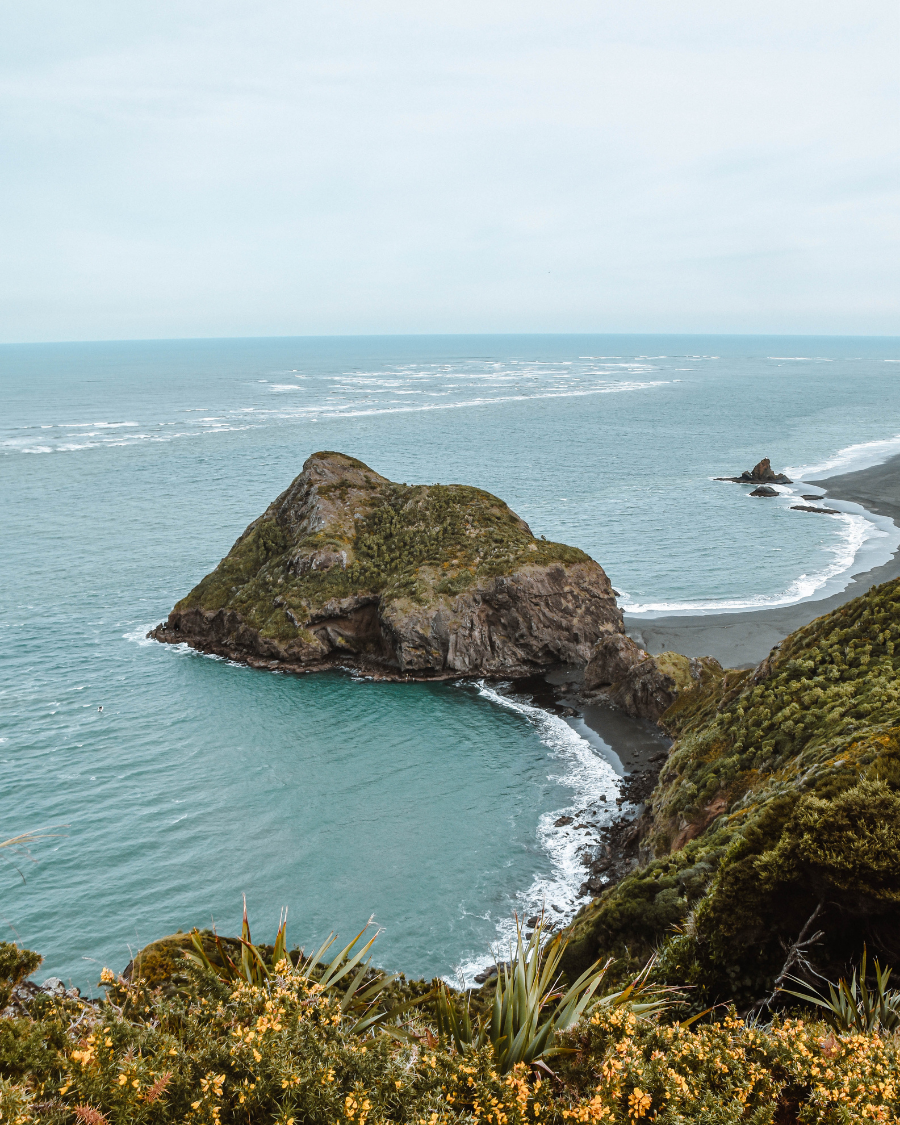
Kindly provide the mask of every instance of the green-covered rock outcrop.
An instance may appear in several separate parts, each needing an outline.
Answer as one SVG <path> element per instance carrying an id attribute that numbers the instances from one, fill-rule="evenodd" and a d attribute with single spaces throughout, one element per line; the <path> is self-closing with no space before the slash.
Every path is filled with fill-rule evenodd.
<path id="1" fill-rule="evenodd" d="M 413 676 L 525 675 L 558 663 L 585 664 L 600 637 L 622 629 L 622 617 L 603 569 L 579 549 L 538 539 L 504 502 L 480 489 L 462 485 L 409 485 L 392 482 L 354 458 L 330 451 L 308 457 L 300 475 L 239 538 L 227 556 L 181 601 L 152 635 L 162 642 L 186 642 L 198 649 L 258 664 L 273 664 L 300 670 L 347 663 L 377 674 Z"/>
<path id="2" fill-rule="evenodd" d="M 679 696 L 661 720 L 676 740 L 642 823 L 644 865 L 583 910 L 574 923 L 569 969 L 605 950 L 639 962 L 655 948 L 662 950 L 657 972 L 670 981 L 697 985 L 699 1004 L 732 998 L 748 1006 L 768 992 L 801 937 L 799 952 L 827 977 L 841 975 L 867 942 L 870 952 L 895 965 L 900 953 L 900 580 L 882 585 L 792 634 L 756 669 L 712 677 Z"/>
<path id="3" fill-rule="evenodd" d="M 691 658 L 668 651 L 652 657 L 631 638 L 623 634 L 609 634 L 598 642 L 585 669 L 581 697 L 589 702 L 603 702 L 636 717 L 658 720 L 683 693 L 724 673 L 718 662 L 713 657 Z"/>

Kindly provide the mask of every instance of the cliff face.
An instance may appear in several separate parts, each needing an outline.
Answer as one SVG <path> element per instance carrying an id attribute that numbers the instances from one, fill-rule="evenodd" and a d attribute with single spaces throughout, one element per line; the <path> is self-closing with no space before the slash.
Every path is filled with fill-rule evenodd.
<path id="1" fill-rule="evenodd" d="M 526 675 L 558 663 L 585 664 L 598 639 L 622 630 L 622 618 L 604 570 L 580 549 L 536 539 L 523 521 L 491 493 L 461 485 L 408 486 L 391 482 L 351 457 L 326 451 L 309 457 L 298 477 L 240 537 L 220 564 L 174 607 L 166 622 L 151 632 L 155 638 L 246 661 L 302 669 L 348 663 L 376 673 L 424 677 L 481 674 L 496 676 Z"/>
<path id="2" fill-rule="evenodd" d="M 860 957 L 864 941 L 870 953 L 896 965 L 900 952 L 900 579 L 882 585 L 792 634 L 753 671 L 718 672 L 678 695 L 660 721 L 676 739 L 641 823 L 643 866 L 604 893 L 576 918 L 569 973 L 590 958 L 616 953 L 639 960 L 660 946 L 657 974 L 670 982 L 696 985 L 699 1006 L 729 998 L 746 1007 L 767 994 L 795 943 L 819 973 L 834 979 Z"/>
<path id="3" fill-rule="evenodd" d="M 722 668 L 713 657 L 691 658 L 672 652 L 652 656 L 624 634 L 610 634 L 598 642 L 585 669 L 583 692 L 585 699 L 591 702 L 604 702 L 634 717 L 647 718 L 657 721 L 674 703 L 679 696 L 711 678 L 722 675 Z"/>

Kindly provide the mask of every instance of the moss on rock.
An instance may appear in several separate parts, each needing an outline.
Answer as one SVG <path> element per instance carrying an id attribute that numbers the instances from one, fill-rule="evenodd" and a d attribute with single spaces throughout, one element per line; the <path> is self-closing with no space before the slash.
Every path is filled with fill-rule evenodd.
<path id="1" fill-rule="evenodd" d="M 222 655 L 283 662 L 307 667 L 347 658 L 421 674 L 527 673 L 554 662 L 583 662 L 600 634 L 621 629 L 621 617 L 604 571 L 580 549 L 539 539 L 501 499 L 468 485 L 410 485 L 391 482 L 354 458 L 328 451 L 308 457 L 301 474 L 238 539 L 227 556 L 175 606 L 167 622 L 152 634 L 162 641 L 183 641 Z"/>

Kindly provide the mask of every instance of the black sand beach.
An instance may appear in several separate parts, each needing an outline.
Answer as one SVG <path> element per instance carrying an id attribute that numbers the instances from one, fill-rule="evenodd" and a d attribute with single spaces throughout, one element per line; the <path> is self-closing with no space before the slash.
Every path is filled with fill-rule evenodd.
<path id="1" fill-rule="evenodd" d="M 601 846 L 586 858 L 585 880 L 579 894 L 589 898 L 611 882 L 622 878 L 639 864 L 638 841 L 633 825 L 654 787 L 671 741 L 650 721 L 634 719 L 603 705 L 586 704 L 577 697 L 578 673 L 561 671 L 521 682 L 536 704 L 558 712 L 562 709 L 568 723 L 607 758 L 624 781 L 619 801 L 626 809 L 602 833 Z M 625 615 L 626 632 L 653 654 L 669 650 L 692 656 L 712 655 L 727 667 L 753 666 L 765 657 L 773 646 L 788 634 L 878 584 L 900 576 L 900 550 L 885 565 L 853 575 L 846 589 L 828 598 L 772 609 L 690 617 L 673 617 L 643 620 Z M 826 497 L 857 503 L 876 514 L 888 516 L 900 526 L 900 454 L 879 466 L 822 480 L 803 482 L 826 489 Z M 570 695 L 565 689 L 570 685 L 576 689 Z"/>
<path id="2" fill-rule="evenodd" d="M 662 617 L 653 619 L 624 615 L 628 634 L 652 654 L 673 650 L 688 656 L 713 656 L 727 667 L 744 667 L 754 665 L 764 658 L 773 646 L 793 631 L 865 592 L 872 586 L 900 576 L 900 551 L 885 565 L 853 575 L 846 589 L 827 598 L 782 607 L 688 617 Z M 821 480 L 803 482 L 826 489 L 826 498 L 855 502 L 874 513 L 891 517 L 900 527 L 900 459 L 899 455 L 878 466 Z"/>

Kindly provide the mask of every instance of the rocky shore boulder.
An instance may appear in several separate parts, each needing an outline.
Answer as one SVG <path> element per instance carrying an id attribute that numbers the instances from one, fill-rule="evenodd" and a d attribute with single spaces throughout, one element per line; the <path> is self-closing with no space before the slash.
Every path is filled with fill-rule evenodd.
<path id="1" fill-rule="evenodd" d="M 227 556 L 172 611 L 150 635 L 163 642 L 178 643 L 255 665 L 300 671 L 348 664 L 375 675 L 422 678 L 470 675 L 522 676 L 559 664 L 586 664 L 599 639 L 622 631 L 622 617 L 604 570 L 581 550 L 535 538 L 526 523 L 494 495 L 466 485 L 409 485 L 392 482 L 352 457 L 331 451 L 312 454 L 298 477 L 239 538 Z"/>
<path id="2" fill-rule="evenodd" d="M 603 637 L 597 644 L 585 669 L 583 692 L 587 698 L 607 702 L 633 717 L 657 720 L 673 705 L 682 693 L 700 684 L 707 675 L 722 675 L 722 668 L 713 657 L 691 658 L 670 651 L 653 657 L 623 633 Z"/>
<path id="3" fill-rule="evenodd" d="M 741 483 L 755 483 L 770 484 L 774 483 L 785 484 L 792 484 L 792 480 L 782 473 L 776 473 L 772 470 L 769 458 L 764 458 L 755 465 L 752 470 L 746 470 L 738 476 L 714 478 L 720 480 Z"/>

